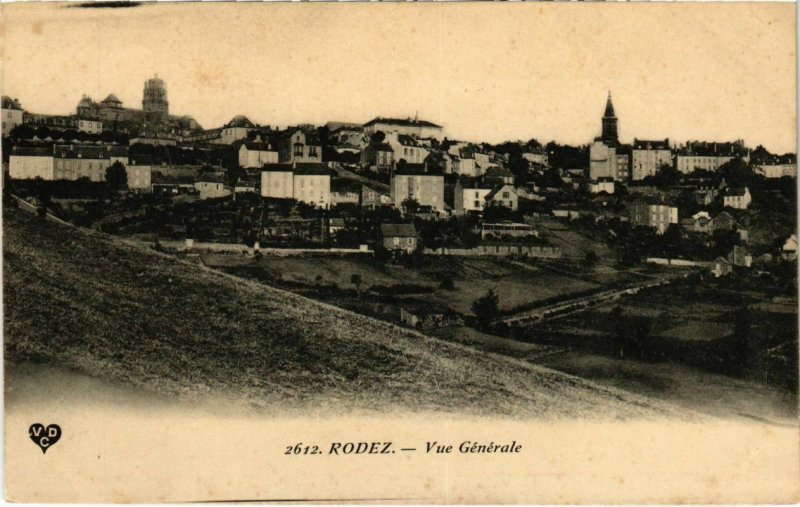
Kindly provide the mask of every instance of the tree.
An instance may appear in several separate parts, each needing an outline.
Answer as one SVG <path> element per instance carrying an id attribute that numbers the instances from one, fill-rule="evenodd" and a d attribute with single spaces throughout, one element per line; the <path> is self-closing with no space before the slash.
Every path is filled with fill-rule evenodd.
<path id="1" fill-rule="evenodd" d="M 127 173 L 124 165 L 118 161 L 116 161 L 107 168 L 105 178 L 108 185 L 115 190 L 125 190 L 128 188 Z"/>
<path id="2" fill-rule="evenodd" d="M 440 284 L 440 288 L 446 290 L 453 290 L 455 289 L 455 285 L 453 279 L 450 277 L 447 277 L 443 278 Z"/>
<path id="3" fill-rule="evenodd" d="M 361 275 L 356 273 L 351 275 L 350 282 L 351 284 L 355 285 L 357 291 L 357 295 L 360 299 L 360 287 L 363 281 Z"/>
<path id="4" fill-rule="evenodd" d="M 593 251 L 587 251 L 584 256 L 583 264 L 588 267 L 593 267 L 599 260 L 598 255 Z"/>
<path id="5" fill-rule="evenodd" d="M 749 185 L 752 181 L 755 175 L 749 165 L 740 158 L 737 157 L 721 165 L 718 170 L 719 176 L 725 179 L 726 182 L 729 187 L 743 187 Z"/>
<path id="6" fill-rule="evenodd" d="M 499 298 L 493 289 L 489 289 L 485 295 L 475 300 L 472 304 L 471 310 L 476 317 L 480 326 L 482 327 L 486 327 L 499 316 L 499 307 L 498 309 Z"/>
<path id="7" fill-rule="evenodd" d="M 418 210 L 420 206 L 418 200 L 411 198 L 407 198 L 402 202 L 402 206 L 404 213 L 409 214 L 415 214 Z"/>
<path id="8" fill-rule="evenodd" d="M 669 164 L 662 164 L 654 176 L 650 178 L 652 184 L 659 188 L 666 188 L 679 184 L 682 178 L 682 173 Z M 644 179 L 648 181 L 648 178 Z"/>
<path id="9" fill-rule="evenodd" d="M 385 139 L 385 133 L 381 131 L 376 131 L 378 132 L 373 133 L 371 137 L 371 141 L 374 143 L 382 143 Z"/>

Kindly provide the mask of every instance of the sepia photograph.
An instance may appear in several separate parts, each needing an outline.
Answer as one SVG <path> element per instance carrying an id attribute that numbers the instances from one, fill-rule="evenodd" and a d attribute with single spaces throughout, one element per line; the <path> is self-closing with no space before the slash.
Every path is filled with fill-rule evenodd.
<path id="1" fill-rule="evenodd" d="M 381 3 L 22 2 L 2 4 L 2 237 L 5 499 L 16 502 L 257 502 L 443 504 L 795 503 L 800 501 L 800 423 L 798 416 L 797 161 L 796 10 L 795 3 L 492 3 L 453 2 Z"/>

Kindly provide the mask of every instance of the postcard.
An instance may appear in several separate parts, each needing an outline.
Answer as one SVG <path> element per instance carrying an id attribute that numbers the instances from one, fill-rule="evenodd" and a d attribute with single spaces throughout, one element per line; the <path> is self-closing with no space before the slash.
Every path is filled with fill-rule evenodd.
<path id="1" fill-rule="evenodd" d="M 41 503 L 269 502 L 431 504 L 751 504 L 800 502 L 798 395 L 796 6 L 791 3 L 250 3 L 51 2 L 2 5 L 2 191 L 5 499 Z"/>

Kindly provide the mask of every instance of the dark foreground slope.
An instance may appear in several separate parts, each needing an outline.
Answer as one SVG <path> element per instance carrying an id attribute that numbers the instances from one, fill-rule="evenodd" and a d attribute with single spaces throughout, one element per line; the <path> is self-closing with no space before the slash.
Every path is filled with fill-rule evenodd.
<path id="1" fill-rule="evenodd" d="M 161 393 L 200 397 L 217 394 L 241 399 L 263 409 L 331 411 L 348 410 L 369 411 L 404 410 L 549 417 L 588 417 L 685 416 L 670 406 L 621 391 L 600 387 L 584 380 L 501 356 L 492 356 L 316 302 L 280 290 L 231 277 L 93 232 L 50 223 L 14 209 L 4 214 L 5 359 L 11 363 L 42 363 L 65 367 L 100 379 L 130 384 Z"/>

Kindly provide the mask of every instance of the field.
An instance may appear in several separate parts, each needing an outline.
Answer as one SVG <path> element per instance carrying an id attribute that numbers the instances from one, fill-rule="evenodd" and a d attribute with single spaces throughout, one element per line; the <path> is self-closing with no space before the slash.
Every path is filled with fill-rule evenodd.
<path id="1" fill-rule="evenodd" d="M 193 399 L 220 396 L 242 400 L 255 410 L 279 413 L 330 413 L 348 411 L 426 411 L 555 418 L 623 418 L 656 416 L 695 417 L 671 405 L 596 384 L 523 361 L 436 339 L 271 287 L 238 278 L 136 246 L 125 244 L 101 233 L 52 224 L 14 209 L 4 213 L 5 358 L 13 370 L 30 363 L 67 369 L 108 382 L 163 395 Z M 339 276 L 343 267 L 333 264 L 327 274 Z"/>
<path id="2" fill-rule="evenodd" d="M 574 274 L 555 267 L 540 266 L 498 258 L 427 257 L 423 266 L 412 268 L 397 264 L 380 265 L 367 256 L 321 256 L 266 257 L 258 259 L 226 255 L 203 254 L 202 259 L 206 265 L 233 273 L 246 275 L 299 289 L 312 289 L 318 284 L 317 277 L 321 277 L 319 283 L 344 289 L 354 289 L 350 276 L 357 273 L 363 281 L 362 290 L 368 291 L 370 287 L 379 286 L 390 288 L 406 285 L 416 285 L 420 289 L 413 297 L 445 305 L 464 315 L 471 315 L 471 303 L 492 288 L 499 296 L 499 309 L 505 312 L 549 298 L 567 295 L 598 288 L 604 283 L 612 283 L 634 279 L 631 274 L 616 272 L 609 274 L 600 271 Z M 440 284 L 445 277 L 454 281 L 454 289 L 440 289 Z"/>
<path id="3" fill-rule="evenodd" d="M 521 336 L 530 336 L 533 342 L 568 347 L 587 355 L 596 354 L 619 359 L 620 334 L 632 333 L 646 349 L 633 351 L 626 356 L 628 361 L 643 361 L 653 373 L 657 368 L 690 367 L 711 375 L 725 374 L 730 382 L 757 382 L 766 390 L 773 390 L 777 398 L 796 400 L 788 406 L 796 414 L 797 370 L 797 302 L 765 287 L 746 284 L 742 287 L 725 287 L 726 282 L 696 283 L 685 279 L 671 285 L 642 291 L 635 297 L 625 297 L 615 302 L 530 327 Z M 591 368 L 584 370 L 574 358 L 564 362 L 566 371 L 590 378 L 597 378 Z M 625 361 L 611 362 L 606 368 L 626 369 Z M 746 388 L 739 394 L 743 399 L 749 395 Z M 679 375 L 673 380 L 676 385 L 681 384 Z M 634 389 L 648 395 L 650 390 Z M 604 374 L 600 378 L 610 377 Z"/>

